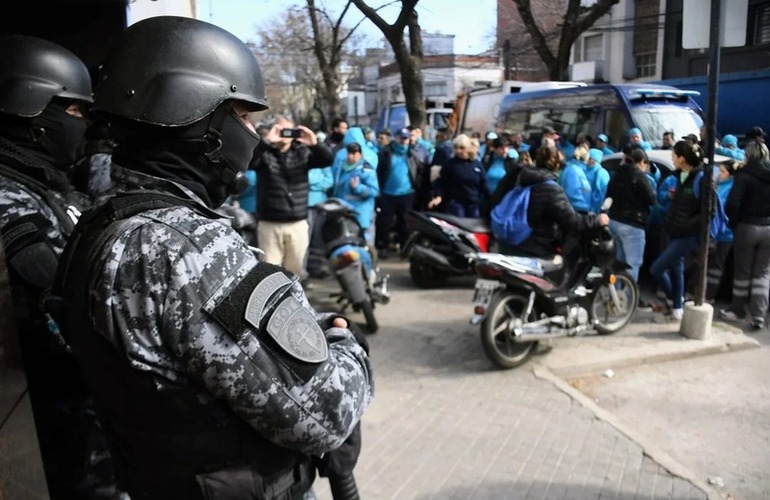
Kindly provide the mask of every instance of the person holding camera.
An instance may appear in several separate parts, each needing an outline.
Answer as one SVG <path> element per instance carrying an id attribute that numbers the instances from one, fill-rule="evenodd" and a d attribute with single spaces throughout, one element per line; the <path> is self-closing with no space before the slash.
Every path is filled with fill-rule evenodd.
<path id="1" fill-rule="evenodd" d="M 298 276 L 303 275 L 303 264 L 309 245 L 308 200 L 309 187 L 308 169 L 329 167 L 334 158 L 328 147 L 319 143 L 314 132 L 307 127 L 297 126 L 287 117 L 279 117 L 256 149 L 250 168 L 256 171 L 259 179 L 257 201 L 258 239 L 260 247 L 265 253 L 265 262 L 283 266 Z"/>

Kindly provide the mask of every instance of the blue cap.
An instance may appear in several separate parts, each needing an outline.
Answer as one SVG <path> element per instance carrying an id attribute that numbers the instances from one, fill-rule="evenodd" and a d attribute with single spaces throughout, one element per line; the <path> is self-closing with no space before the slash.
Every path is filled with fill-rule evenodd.
<path id="1" fill-rule="evenodd" d="M 721 141 L 721 144 L 725 146 L 736 147 L 738 146 L 738 141 L 736 136 L 731 134 L 724 135 Z"/>
<path id="2" fill-rule="evenodd" d="M 642 135 L 642 133 L 640 129 L 636 127 L 633 128 L 632 128 L 628 131 L 628 135 Z"/>
<path id="3" fill-rule="evenodd" d="M 408 128 L 403 128 L 398 131 L 397 136 L 397 137 L 401 139 L 410 138 L 411 134 Z"/>
<path id="4" fill-rule="evenodd" d="M 597 139 L 607 143 L 609 142 L 608 136 L 604 134 L 598 134 Z"/>
<path id="5" fill-rule="evenodd" d="M 515 161 L 519 159 L 519 153 L 513 148 L 509 148 L 508 153 L 507 152 L 508 157 L 514 160 Z"/>
<path id="6" fill-rule="evenodd" d="M 589 150 L 589 158 L 600 164 L 603 158 L 604 152 L 598 149 L 592 148 L 590 149 Z"/>

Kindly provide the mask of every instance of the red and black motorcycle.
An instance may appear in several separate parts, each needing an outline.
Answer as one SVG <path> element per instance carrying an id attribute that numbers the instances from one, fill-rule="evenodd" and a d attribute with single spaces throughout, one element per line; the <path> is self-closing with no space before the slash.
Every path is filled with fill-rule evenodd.
<path id="1" fill-rule="evenodd" d="M 483 219 L 457 217 L 447 214 L 435 212 L 410 210 L 406 215 L 407 224 L 412 232 L 401 253 L 402 258 L 408 258 L 410 263 L 410 274 L 415 284 L 424 288 L 434 288 L 443 286 L 449 277 L 454 276 L 473 275 L 472 258 L 479 253 L 494 251 L 493 237 L 488 222 Z"/>

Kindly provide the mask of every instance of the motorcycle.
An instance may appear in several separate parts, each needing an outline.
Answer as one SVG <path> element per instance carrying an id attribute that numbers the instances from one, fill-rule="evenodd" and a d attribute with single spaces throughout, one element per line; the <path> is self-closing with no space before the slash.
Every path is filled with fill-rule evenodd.
<path id="1" fill-rule="evenodd" d="M 406 213 L 406 222 L 412 233 L 401 251 L 402 258 L 408 258 L 410 276 L 416 285 L 423 288 L 436 288 L 444 285 L 449 276 L 473 275 L 472 257 L 480 252 L 488 252 L 493 244 L 492 234 L 488 223 L 484 219 L 462 218 L 442 213 L 411 210 Z"/>
<path id="2" fill-rule="evenodd" d="M 559 255 L 550 260 L 479 252 L 472 262 L 479 277 L 476 281 L 473 300 L 474 312 L 469 323 L 480 326 L 480 337 L 486 356 L 499 367 L 508 369 L 523 365 L 534 353 L 539 341 L 560 337 L 581 335 L 593 333 L 612 334 L 623 328 L 630 321 L 638 304 L 639 290 L 625 263 L 615 260 L 614 238 L 607 227 L 578 237 L 579 255 L 571 266 Z"/>
<path id="3" fill-rule="evenodd" d="M 371 333 L 378 331 L 378 323 L 374 314 L 375 304 L 387 304 L 391 298 L 386 285 L 390 275 L 380 276 L 380 271 L 373 263 L 372 254 L 356 217 L 356 213 L 345 201 L 335 198 L 331 198 L 310 208 L 316 211 L 320 220 L 319 225 L 330 267 L 339 282 L 341 291 L 330 295 L 337 300 L 342 314 L 351 306 L 354 312 L 363 312 L 367 330 Z"/>

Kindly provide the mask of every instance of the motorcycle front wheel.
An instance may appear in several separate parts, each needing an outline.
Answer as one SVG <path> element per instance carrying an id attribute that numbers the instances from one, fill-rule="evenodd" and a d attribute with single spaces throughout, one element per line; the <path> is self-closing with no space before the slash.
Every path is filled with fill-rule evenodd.
<path id="1" fill-rule="evenodd" d="M 614 285 L 606 283 L 601 286 L 594 297 L 591 309 L 591 316 L 596 321 L 595 326 L 596 331 L 601 334 L 612 334 L 623 328 L 631 319 L 637 306 L 639 293 L 638 287 L 632 276 L 627 272 L 623 271 L 614 273 L 616 279 Z M 617 295 L 617 304 L 612 296 Z M 613 294 L 610 285 L 615 290 Z"/>
<path id="2" fill-rule="evenodd" d="M 536 319 L 536 314 L 534 307 L 528 319 L 522 318 L 529 299 L 525 296 L 506 289 L 494 293 L 486 317 L 481 325 L 480 331 L 481 343 L 488 358 L 499 367 L 509 369 L 522 365 L 534 354 L 538 341 L 522 342 L 514 342 L 513 324 L 518 319 L 525 321 L 532 321 Z"/>
<path id="3" fill-rule="evenodd" d="M 375 333 L 378 329 L 378 323 L 375 317 L 374 312 L 374 305 L 370 298 L 360 304 L 359 306 L 363 315 L 365 319 L 366 325 L 367 330 L 371 333 Z"/>

